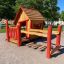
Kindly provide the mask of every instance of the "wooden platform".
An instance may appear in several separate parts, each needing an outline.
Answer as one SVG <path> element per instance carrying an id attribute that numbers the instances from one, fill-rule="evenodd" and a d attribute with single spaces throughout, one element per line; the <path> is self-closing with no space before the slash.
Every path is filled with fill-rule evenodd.
<path id="1" fill-rule="evenodd" d="M 24 31 L 26 30 L 21 30 L 21 34 L 22 33 L 33 35 L 44 37 L 47 37 L 47 35 L 42 33 L 35 32 L 29 31 L 31 32 Z"/>
<path id="2" fill-rule="evenodd" d="M 45 33 L 47 34 L 48 30 L 44 30 L 38 29 L 30 29 L 31 32 L 38 32 L 46 34 Z M 60 33 L 57 31 L 51 31 L 53 32 L 51 33 L 56 35 Z"/>

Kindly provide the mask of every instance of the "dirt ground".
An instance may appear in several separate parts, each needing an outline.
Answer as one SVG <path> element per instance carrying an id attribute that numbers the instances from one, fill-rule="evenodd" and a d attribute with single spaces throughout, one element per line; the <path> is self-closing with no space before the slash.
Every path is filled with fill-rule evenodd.
<path id="1" fill-rule="evenodd" d="M 42 51 L 42 52 L 37 49 L 38 50 L 36 50 L 32 48 L 30 48 L 26 46 L 21 46 L 19 47 L 15 44 L 8 42 L 4 39 L 7 39 L 5 37 L 5 33 L 0 33 L 0 64 L 64 64 L 64 33 L 62 33 L 61 42 L 62 48 L 61 46 L 60 53 L 55 55 L 50 59 L 47 59 L 46 56 L 46 51 Z M 55 39 L 56 38 L 52 39 L 53 43 L 55 43 Z"/>

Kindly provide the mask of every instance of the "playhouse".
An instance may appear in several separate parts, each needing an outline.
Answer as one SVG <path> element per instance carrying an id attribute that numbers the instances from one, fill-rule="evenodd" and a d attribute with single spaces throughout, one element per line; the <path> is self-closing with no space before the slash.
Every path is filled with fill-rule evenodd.
<path id="1" fill-rule="evenodd" d="M 52 31 L 52 25 L 48 26 L 48 30 L 43 30 L 44 24 L 45 24 L 45 20 L 43 16 L 42 18 L 42 14 L 41 16 L 40 12 L 36 11 L 38 10 L 23 7 L 20 7 L 20 8 L 15 18 L 14 22 L 15 26 L 13 27 L 8 26 L 8 20 L 6 20 L 6 37 L 7 41 L 13 42 L 17 44 L 18 44 L 18 46 L 22 45 L 22 43 L 23 39 L 21 39 L 22 37 L 21 36 L 23 32 L 25 34 L 27 39 L 31 38 L 30 37 L 30 35 L 34 35 L 42 37 L 46 37 L 47 39 L 47 45 L 46 52 L 47 50 L 46 54 L 47 58 L 50 58 L 52 54 L 60 48 L 60 43 L 61 31 L 61 27 L 59 24 L 57 31 Z M 56 44 L 54 49 L 52 51 L 51 46 L 52 45 L 51 42 L 52 34 L 56 35 Z M 20 27 L 25 26 L 26 27 L 25 30 L 24 30 Z"/>
<path id="2" fill-rule="evenodd" d="M 29 20 L 27 21 L 32 23 L 32 28 L 38 28 L 36 29 L 40 28 L 39 29 L 41 28 L 42 29 L 45 23 L 45 19 L 44 18 L 39 11 L 36 10 L 32 8 L 26 8 L 23 6 L 22 8 L 21 6 L 15 18 L 14 24 L 16 25 L 17 23 L 25 20 Z M 25 22 L 22 24 L 25 25 Z"/>

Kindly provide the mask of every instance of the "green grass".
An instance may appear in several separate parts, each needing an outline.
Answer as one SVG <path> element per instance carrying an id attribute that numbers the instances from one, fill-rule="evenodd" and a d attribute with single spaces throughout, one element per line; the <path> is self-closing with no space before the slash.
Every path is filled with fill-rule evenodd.
<path id="1" fill-rule="evenodd" d="M 4 24 L 3 23 L 0 31 L 0 33 L 5 33 L 6 31 L 5 27 L 7 26 Z M 9 26 L 15 26 L 13 24 L 9 24 Z"/>
<path id="2" fill-rule="evenodd" d="M 5 33 L 6 31 L 5 27 L 4 29 L 3 27 L 0 31 L 0 33 Z M 54 31 L 58 29 L 55 27 L 52 28 L 53 32 Z M 47 30 L 48 30 L 48 27 L 46 27 L 42 29 Z"/>
<path id="3" fill-rule="evenodd" d="M 7 31 L 5 29 L 1 29 L 0 32 L 1 33 L 5 33 Z"/>
<path id="4" fill-rule="evenodd" d="M 52 26 L 52 31 L 57 31 L 58 26 Z M 44 28 L 44 30 L 48 30 L 48 26 L 44 26 L 43 30 Z"/>
<path id="5" fill-rule="evenodd" d="M 53 31 L 57 31 L 59 29 L 56 28 L 52 28 Z"/>
<path id="6" fill-rule="evenodd" d="M 57 28 L 52 28 L 53 31 L 57 31 Z M 44 30 L 48 30 L 48 28 L 43 28 Z"/>

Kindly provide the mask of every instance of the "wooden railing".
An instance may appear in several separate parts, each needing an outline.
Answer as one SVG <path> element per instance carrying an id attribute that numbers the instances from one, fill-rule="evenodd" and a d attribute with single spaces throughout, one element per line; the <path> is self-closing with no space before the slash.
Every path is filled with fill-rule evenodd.
<path id="1" fill-rule="evenodd" d="M 21 44 L 21 38 L 20 27 L 20 23 L 18 23 L 18 25 L 14 27 L 12 27 L 8 26 L 8 20 L 6 20 L 6 38 L 9 42 L 10 41 L 17 43 L 19 47 Z"/>

